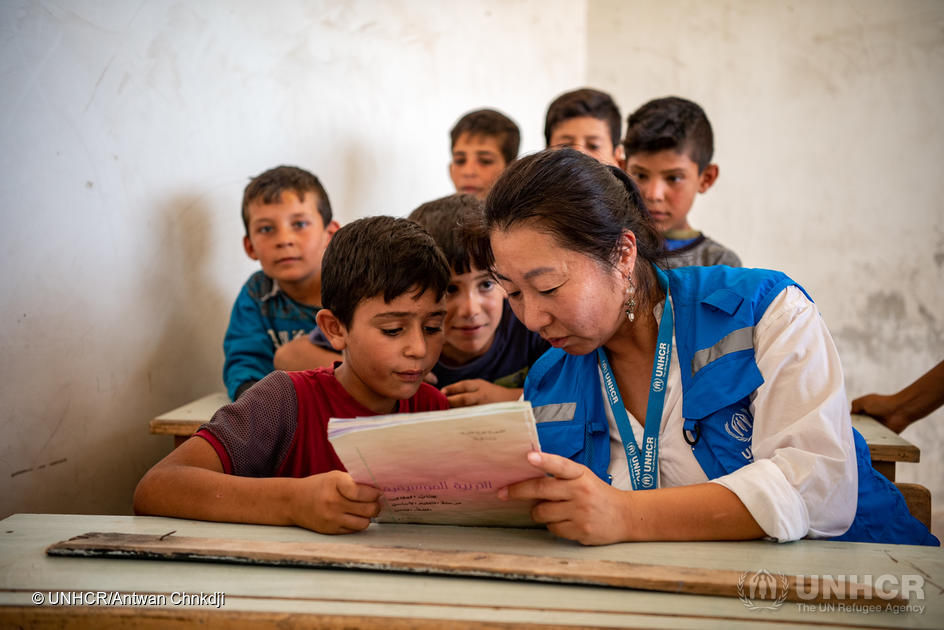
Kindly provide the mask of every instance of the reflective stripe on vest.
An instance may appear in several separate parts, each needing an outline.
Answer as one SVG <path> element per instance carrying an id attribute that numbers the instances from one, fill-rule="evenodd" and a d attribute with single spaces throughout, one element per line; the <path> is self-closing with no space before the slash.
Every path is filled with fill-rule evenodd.
<path id="1" fill-rule="evenodd" d="M 536 423 L 562 421 L 571 421 L 575 418 L 577 404 L 574 402 L 556 403 L 546 405 L 536 406 L 532 408 Z"/>
<path id="2" fill-rule="evenodd" d="M 732 331 L 711 347 L 696 351 L 691 362 L 691 370 L 692 376 L 712 362 L 728 354 L 739 351 L 753 349 L 753 338 L 754 326 L 749 326 Z"/>

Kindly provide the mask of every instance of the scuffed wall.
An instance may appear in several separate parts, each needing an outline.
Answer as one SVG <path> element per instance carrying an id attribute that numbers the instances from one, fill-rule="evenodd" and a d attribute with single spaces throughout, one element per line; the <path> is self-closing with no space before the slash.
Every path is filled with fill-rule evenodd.
<path id="1" fill-rule="evenodd" d="M 650 98 L 673 94 L 693 99 L 704 107 L 713 124 L 720 177 L 716 185 L 697 200 L 690 216 L 692 224 L 736 251 L 747 266 L 778 268 L 798 279 L 812 294 L 833 334 L 842 358 L 849 397 L 898 391 L 944 358 L 944 180 L 939 174 L 944 155 L 944 6 L 941 2 L 863 0 L 852 2 L 806 0 L 780 3 L 739 0 L 720 2 L 595 0 L 588 5 L 588 83 L 610 89 L 626 115 Z M 932 488 L 936 534 L 944 534 L 944 409 L 906 430 L 904 436 L 922 448 L 921 464 L 898 464 L 898 481 L 915 481 Z"/>
<path id="2" fill-rule="evenodd" d="M 3 325 L 0 337 L 0 517 L 15 512 L 129 513 L 132 490 L 144 471 L 171 448 L 170 437 L 148 435 L 150 418 L 221 388 L 222 339 L 231 306 L 242 283 L 257 266 L 242 252 L 239 204 L 247 178 L 279 163 L 300 164 L 321 176 L 340 221 L 381 213 L 405 215 L 420 203 L 451 192 L 448 130 L 463 112 L 488 105 L 505 111 L 522 126 L 524 150 L 541 149 L 543 109 L 553 96 L 584 80 L 586 4 L 569 0 L 455 3 L 402 1 L 304 2 L 5 2 L 0 5 L 0 139 L 2 145 L 0 258 Z"/>

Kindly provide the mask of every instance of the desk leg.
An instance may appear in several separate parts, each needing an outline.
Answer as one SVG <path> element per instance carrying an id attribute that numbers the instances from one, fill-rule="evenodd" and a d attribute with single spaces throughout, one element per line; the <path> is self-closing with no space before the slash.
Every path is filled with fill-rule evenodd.
<path id="1" fill-rule="evenodd" d="M 873 460 L 873 467 L 890 481 L 894 482 L 895 478 L 895 462 L 891 462 L 877 461 Z"/>

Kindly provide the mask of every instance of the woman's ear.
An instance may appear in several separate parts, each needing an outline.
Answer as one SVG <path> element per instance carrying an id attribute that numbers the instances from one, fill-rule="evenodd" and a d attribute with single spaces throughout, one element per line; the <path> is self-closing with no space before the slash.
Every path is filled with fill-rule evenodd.
<path id="1" fill-rule="evenodd" d="M 624 230 L 621 235 L 618 256 L 616 263 L 617 268 L 623 277 L 629 279 L 632 275 L 634 270 L 637 254 L 636 238 L 633 232 L 628 230 Z"/>
<path id="2" fill-rule="evenodd" d="M 347 336 L 348 332 L 346 328 L 334 314 L 328 309 L 323 308 L 316 314 L 316 320 L 319 328 L 331 344 L 334 349 L 340 352 L 347 346 Z"/>

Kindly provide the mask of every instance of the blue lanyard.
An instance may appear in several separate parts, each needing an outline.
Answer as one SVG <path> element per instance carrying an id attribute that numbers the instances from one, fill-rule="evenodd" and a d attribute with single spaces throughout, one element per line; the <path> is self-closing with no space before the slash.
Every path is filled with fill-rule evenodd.
<path id="1" fill-rule="evenodd" d="M 652 489 L 656 487 L 658 476 L 658 442 L 671 355 L 673 332 L 673 311 L 670 297 L 666 286 L 666 298 L 658 333 L 655 357 L 653 364 L 644 431 L 642 449 L 637 446 L 628 415 L 603 347 L 598 348 L 597 355 L 603 376 L 606 396 L 616 421 L 628 463 L 630 479 L 634 490 Z M 640 449 L 644 455 L 640 459 Z"/>

